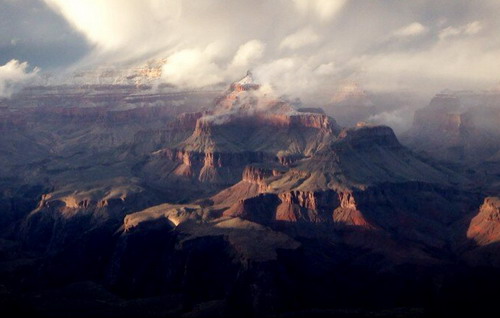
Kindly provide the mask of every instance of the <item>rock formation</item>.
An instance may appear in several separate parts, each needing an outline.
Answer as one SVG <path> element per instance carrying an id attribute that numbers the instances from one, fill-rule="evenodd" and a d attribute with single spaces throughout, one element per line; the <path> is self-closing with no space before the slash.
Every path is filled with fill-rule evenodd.
<path id="1" fill-rule="evenodd" d="M 79 312 L 83 315 L 218 316 L 308 315 L 315 312 L 324 315 L 370 316 L 380 308 L 389 308 L 387 314 L 410 315 L 416 307 L 427 313 L 449 313 L 447 302 L 474 289 L 475 297 L 462 299 L 458 308 L 471 309 L 479 301 L 481 308 L 492 308 L 483 302 L 500 281 L 498 273 L 498 198 L 493 193 L 499 177 L 491 170 L 466 171 L 430 158 L 402 145 L 390 127 L 361 123 L 345 129 L 331 117 L 314 108 L 301 108 L 262 89 L 250 72 L 212 100 L 213 92 L 157 93 L 134 86 L 51 87 L 26 89 L 0 112 L 0 177 L 0 230 L 0 277 L 3 311 L 19 310 L 19 303 L 28 314 L 43 316 Z M 485 126 L 467 112 L 456 113 L 463 102 L 447 96 L 438 96 L 429 107 L 416 114 L 415 125 L 423 133 L 440 135 L 439 147 L 479 139 Z M 487 162 L 494 166 L 496 155 L 492 153 Z M 479 173 L 486 181 L 479 183 Z"/>

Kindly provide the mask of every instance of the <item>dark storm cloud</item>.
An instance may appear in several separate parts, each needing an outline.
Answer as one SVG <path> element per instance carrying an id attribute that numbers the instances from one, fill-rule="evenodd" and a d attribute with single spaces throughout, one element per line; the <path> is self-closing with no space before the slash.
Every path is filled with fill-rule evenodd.
<path id="1" fill-rule="evenodd" d="M 37 66 L 44 70 L 68 66 L 89 53 L 91 48 L 83 35 L 73 29 L 64 18 L 54 12 L 43 1 L 33 0 L 1 0 L 0 5 L 0 66 L 14 59 L 27 62 L 32 66 Z"/>

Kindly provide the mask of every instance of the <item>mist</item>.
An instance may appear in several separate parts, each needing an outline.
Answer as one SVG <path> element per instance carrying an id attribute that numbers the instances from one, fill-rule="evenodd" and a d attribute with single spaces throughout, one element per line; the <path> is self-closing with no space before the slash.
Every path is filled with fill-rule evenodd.
<path id="1" fill-rule="evenodd" d="M 13 94 L 18 91 L 37 75 L 39 69 L 37 68 L 30 69 L 30 68 L 27 62 L 21 62 L 16 60 L 12 60 L 0 67 L 0 97 L 9 98 Z"/>

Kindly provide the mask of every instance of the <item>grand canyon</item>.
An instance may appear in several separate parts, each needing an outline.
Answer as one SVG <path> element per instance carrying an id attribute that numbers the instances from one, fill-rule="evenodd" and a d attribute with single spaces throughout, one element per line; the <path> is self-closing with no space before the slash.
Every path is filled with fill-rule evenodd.
<path id="1" fill-rule="evenodd" d="M 431 95 L 408 89 L 381 89 L 362 80 L 343 79 L 329 85 L 298 76 L 304 68 L 287 66 L 280 77 L 265 76 L 273 65 L 236 68 L 238 53 L 231 63 L 238 72 L 209 81 L 211 69 L 204 77 L 194 76 L 194 83 L 176 82 L 168 63 L 186 64 L 174 55 L 111 67 L 90 65 L 49 73 L 34 69 L 24 82 L 1 78 L 3 67 L 28 67 L 15 61 L 0 67 L 0 312 L 2 316 L 61 317 L 428 317 L 457 315 L 484 316 L 500 313 L 495 294 L 500 283 L 500 89 L 494 85 L 477 89 L 451 88 L 432 86 Z M 394 33 L 393 37 L 432 32 L 414 25 Z M 52 11 L 56 6 L 69 21 L 68 8 L 56 1 L 45 1 Z M 296 93 L 279 88 L 288 87 L 307 81 Z M 470 26 L 460 32 L 470 35 L 482 32 Z M 297 49 L 284 39 L 279 50 Z M 204 72 L 203 67 L 197 64 L 186 72 Z"/>

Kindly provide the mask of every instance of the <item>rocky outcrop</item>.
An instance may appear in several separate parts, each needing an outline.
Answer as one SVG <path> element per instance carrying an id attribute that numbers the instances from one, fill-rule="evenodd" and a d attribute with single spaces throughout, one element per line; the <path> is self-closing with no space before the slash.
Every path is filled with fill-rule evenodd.
<path id="1" fill-rule="evenodd" d="M 500 197 L 487 197 L 484 201 L 479 210 L 479 212 L 471 221 L 467 233 L 467 238 L 473 240 L 477 245 L 482 246 L 498 242 L 500 241 Z"/>
<path id="2" fill-rule="evenodd" d="M 461 249 L 462 253 L 461 258 L 467 262 L 470 266 L 478 266 L 482 268 L 494 267 L 496 268 L 500 267 L 500 259 L 499 255 L 500 247 L 500 197 L 486 197 L 479 208 L 471 209 L 471 211 L 475 211 L 472 215 L 465 219 L 466 223 L 464 227 L 466 232 L 462 240 Z"/>
<path id="3" fill-rule="evenodd" d="M 263 193 L 253 197 L 239 201 L 224 212 L 225 216 L 239 217 L 268 224 L 275 222 L 304 222 L 334 224 L 349 226 L 370 226 L 358 209 L 352 192 L 336 192 L 331 190 L 314 192 L 302 191 L 295 191 L 285 192 L 277 194 L 273 193 Z"/>

